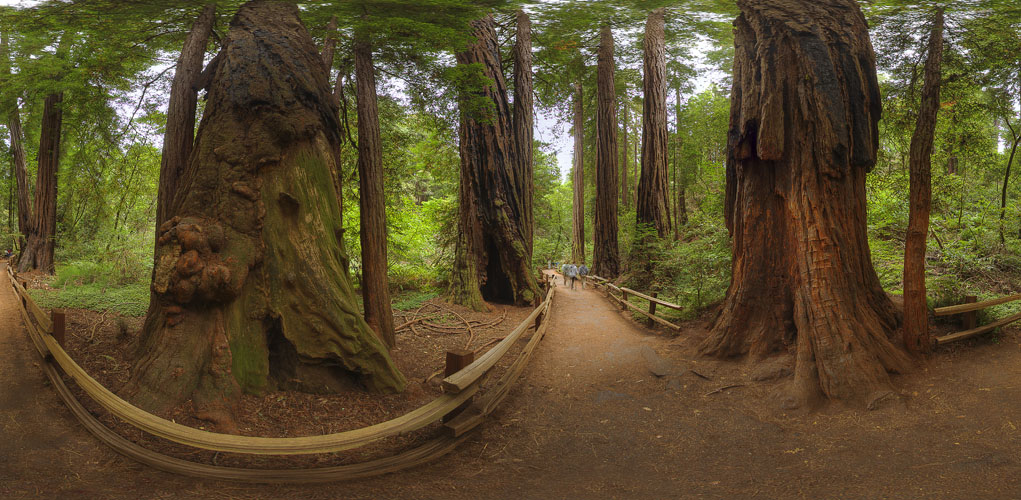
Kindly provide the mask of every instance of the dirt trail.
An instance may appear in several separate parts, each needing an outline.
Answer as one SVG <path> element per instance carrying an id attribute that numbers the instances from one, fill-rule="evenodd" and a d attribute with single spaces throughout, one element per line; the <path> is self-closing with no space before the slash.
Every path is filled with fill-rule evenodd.
<path id="1" fill-rule="evenodd" d="M 897 381 L 900 394 L 876 411 L 835 408 L 804 414 L 783 414 L 773 395 L 783 382 L 751 381 L 752 365 L 699 359 L 693 351 L 706 325 L 695 321 L 677 338 L 653 335 L 620 313 L 596 291 L 559 289 L 555 300 L 549 332 L 515 390 L 480 432 L 439 462 L 398 474 L 354 482 L 314 486 L 266 486 L 200 481 L 166 474 L 140 466 L 99 445 L 71 419 L 44 382 L 19 321 L 9 286 L 0 286 L 0 324 L 3 346 L 0 363 L 6 389 L 0 397 L 0 498 L 66 497 L 97 498 L 449 498 L 459 499 L 732 498 L 1018 498 L 1021 489 L 1021 338 L 1013 330 L 990 342 L 947 353 Z M 729 384 L 739 387 L 709 394 Z"/>

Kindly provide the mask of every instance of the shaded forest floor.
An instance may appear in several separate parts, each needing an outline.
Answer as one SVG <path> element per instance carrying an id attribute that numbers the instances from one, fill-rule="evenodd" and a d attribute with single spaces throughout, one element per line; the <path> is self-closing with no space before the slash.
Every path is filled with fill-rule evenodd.
<path id="1" fill-rule="evenodd" d="M 595 291 L 560 289 L 555 300 L 549 332 L 516 388 L 490 421 L 464 444 L 438 462 L 398 474 L 353 482 L 311 486 L 252 485 L 196 480 L 158 472 L 119 456 L 92 439 L 64 409 L 46 383 L 20 321 L 11 288 L 0 285 L 0 374 L 5 380 L 0 405 L 0 497 L 165 498 L 687 498 L 1015 498 L 1021 489 L 1021 338 L 1017 329 L 943 348 L 911 374 L 894 378 L 897 394 L 879 402 L 874 410 L 830 406 L 815 412 L 786 413 L 775 395 L 784 387 L 789 360 L 778 358 L 759 364 L 706 360 L 694 352 L 706 329 L 705 318 L 687 323 L 678 337 L 652 333 L 626 318 Z M 423 340 L 437 344 L 422 352 L 463 346 L 467 338 L 419 333 L 397 338 L 409 347 Z M 511 316 L 528 310 L 510 308 L 464 319 L 487 323 L 508 316 L 485 336 L 498 337 L 517 323 Z M 421 380 L 437 367 L 430 362 L 414 368 L 420 394 L 396 397 L 394 409 L 416 398 L 429 399 L 431 385 Z"/>

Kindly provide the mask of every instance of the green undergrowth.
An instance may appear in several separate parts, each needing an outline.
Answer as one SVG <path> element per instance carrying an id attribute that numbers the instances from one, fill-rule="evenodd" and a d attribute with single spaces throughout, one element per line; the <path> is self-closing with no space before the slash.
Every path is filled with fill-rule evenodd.
<path id="1" fill-rule="evenodd" d="M 407 290 L 398 292 L 392 294 L 392 310 L 414 310 L 419 308 L 426 302 L 438 296 L 437 292 L 429 290 Z"/>
<path id="2" fill-rule="evenodd" d="M 148 306 L 149 298 L 149 285 L 145 283 L 136 283 L 113 287 L 108 287 L 101 284 L 92 283 L 88 284 L 49 289 L 29 289 L 30 294 L 39 306 L 46 308 L 79 309 L 86 309 L 98 311 L 111 310 L 125 316 L 139 317 L 145 314 Z"/>

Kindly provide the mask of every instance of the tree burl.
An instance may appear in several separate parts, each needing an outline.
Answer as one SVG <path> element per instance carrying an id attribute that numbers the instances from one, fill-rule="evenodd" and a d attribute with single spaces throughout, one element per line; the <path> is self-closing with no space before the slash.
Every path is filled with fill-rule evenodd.
<path id="1" fill-rule="evenodd" d="M 127 388 L 127 395 L 147 410 L 167 409 L 191 397 L 198 416 L 219 423 L 222 430 L 231 430 L 235 408 L 242 391 L 257 393 L 274 387 L 328 392 L 349 386 L 353 380 L 375 391 L 401 391 L 406 383 L 382 344 L 362 318 L 348 271 L 348 258 L 341 245 L 340 212 L 330 172 L 339 135 L 337 104 L 332 100 L 325 67 L 293 4 L 257 1 L 240 7 L 213 67 L 207 102 L 193 151 L 170 210 L 171 217 L 158 229 L 152 299 L 140 342 L 141 356 Z"/>

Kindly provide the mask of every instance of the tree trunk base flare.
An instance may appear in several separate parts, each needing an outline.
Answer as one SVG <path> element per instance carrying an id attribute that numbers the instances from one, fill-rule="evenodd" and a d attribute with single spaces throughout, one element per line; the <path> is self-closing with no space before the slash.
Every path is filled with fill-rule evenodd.
<path id="1" fill-rule="evenodd" d="M 336 109 L 319 56 L 293 5 L 260 1 L 244 4 L 235 16 L 212 81 L 195 148 L 170 213 L 175 215 L 158 229 L 151 304 L 140 339 L 140 357 L 125 392 L 136 404 L 151 411 L 163 411 L 191 398 L 198 416 L 217 423 L 221 430 L 230 432 L 241 392 L 258 393 L 271 388 L 293 388 L 314 392 L 331 391 L 353 378 L 372 391 L 402 391 L 405 380 L 359 312 L 341 241 L 340 213 L 330 174 L 334 145 L 340 140 Z M 338 384 L 323 383 L 321 377 L 304 376 L 314 372 L 328 373 Z"/>
<path id="2" fill-rule="evenodd" d="M 913 366 L 910 357 L 893 343 L 900 318 L 872 268 L 866 230 L 864 178 L 875 162 L 880 104 L 873 53 L 861 11 L 851 0 L 805 5 L 800 2 L 779 1 L 768 4 L 743 0 L 738 2 L 742 12 L 736 21 L 734 85 L 728 150 L 726 220 L 733 240 L 732 280 L 720 314 L 699 351 L 719 358 L 749 355 L 760 358 L 784 348 L 796 352 L 796 369 L 787 406 L 810 404 L 821 396 L 852 401 L 890 390 L 889 372 L 904 372 Z"/>
<path id="3" fill-rule="evenodd" d="M 477 42 L 456 56 L 459 65 L 481 64 L 486 78 L 491 82 L 476 97 L 494 104 L 487 117 L 474 116 L 466 109 L 462 109 L 459 128 L 461 165 L 460 176 L 458 237 L 451 287 L 451 298 L 453 302 L 478 310 L 488 310 L 485 300 L 526 306 L 531 305 L 540 293 L 535 275 L 531 269 L 531 258 L 525 233 L 526 227 L 524 190 L 532 188 L 520 173 L 514 154 L 510 109 L 499 57 L 499 51 L 492 16 L 472 22 Z M 464 96 L 462 105 L 467 104 L 468 96 Z"/>

